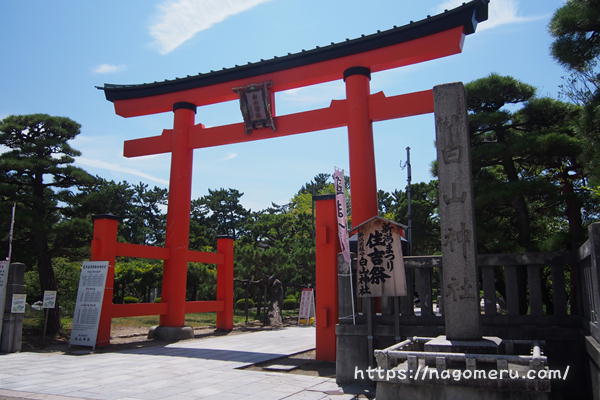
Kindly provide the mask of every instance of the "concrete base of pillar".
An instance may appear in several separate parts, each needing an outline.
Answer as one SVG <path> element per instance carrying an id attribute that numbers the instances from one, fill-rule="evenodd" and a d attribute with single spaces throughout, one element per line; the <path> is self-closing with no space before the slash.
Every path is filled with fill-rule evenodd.
<path id="1" fill-rule="evenodd" d="M 192 327 L 186 326 L 178 327 L 158 326 L 154 326 L 149 329 L 148 335 L 148 339 L 154 339 L 168 341 L 175 341 L 189 339 L 194 338 L 194 332 Z"/>

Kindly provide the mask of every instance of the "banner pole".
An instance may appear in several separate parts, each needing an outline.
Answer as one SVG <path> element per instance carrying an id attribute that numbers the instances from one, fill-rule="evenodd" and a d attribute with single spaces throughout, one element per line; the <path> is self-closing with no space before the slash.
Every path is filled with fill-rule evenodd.
<path id="1" fill-rule="evenodd" d="M 8 255 L 6 260 L 10 263 L 12 255 L 12 246 L 14 227 L 15 220 L 16 202 L 14 202 L 13 205 L 11 215 L 11 220 L 9 232 L 9 242 Z"/>

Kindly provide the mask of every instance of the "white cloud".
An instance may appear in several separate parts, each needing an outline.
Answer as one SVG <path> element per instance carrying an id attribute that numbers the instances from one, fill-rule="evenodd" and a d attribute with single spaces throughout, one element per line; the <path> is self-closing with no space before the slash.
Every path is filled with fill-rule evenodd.
<path id="1" fill-rule="evenodd" d="M 497 27 L 498 26 L 510 24 L 528 22 L 545 18 L 545 16 L 528 17 L 520 16 L 518 10 L 518 0 L 492 0 L 489 4 L 489 16 L 488 20 L 481 23 L 478 27 L 478 31 L 481 31 Z M 451 9 L 459 6 L 465 2 L 465 0 L 446 0 L 437 7 L 435 11 L 437 12 L 441 12 L 446 9 Z"/>
<path id="2" fill-rule="evenodd" d="M 236 158 L 238 155 L 238 153 L 228 153 L 226 156 L 221 159 L 221 161 L 227 161 Z"/>
<path id="3" fill-rule="evenodd" d="M 100 64 L 92 68 L 92 72 L 98 74 L 106 74 L 115 73 L 123 70 L 127 67 L 124 65 L 104 64 Z"/>
<path id="4" fill-rule="evenodd" d="M 159 14 L 157 20 L 150 28 L 150 34 L 154 39 L 156 45 L 161 54 L 167 54 L 181 45 L 199 32 L 207 29 L 229 17 L 247 10 L 255 6 L 271 0 L 165 0 L 158 6 Z"/>
<path id="5" fill-rule="evenodd" d="M 168 181 L 145 173 L 136 169 L 120 166 L 120 165 L 99 160 L 85 158 L 83 157 L 76 157 L 76 163 L 82 165 L 90 167 L 128 174 L 149 180 L 163 185 L 168 187 Z"/>
<path id="6" fill-rule="evenodd" d="M 282 100 L 302 105 L 309 105 L 322 104 L 323 108 L 329 106 L 330 101 L 334 99 L 341 99 L 345 98 L 345 88 L 341 81 L 334 81 L 312 86 L 295 88 L 276 93 L 276 101 L 278 96 Z"/>

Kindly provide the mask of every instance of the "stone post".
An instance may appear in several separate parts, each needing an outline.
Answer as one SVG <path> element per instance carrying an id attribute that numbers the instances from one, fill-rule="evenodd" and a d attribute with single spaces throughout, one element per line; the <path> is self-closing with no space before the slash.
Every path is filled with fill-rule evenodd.
<path id="1" fill-rule="evenodd" d="M 473 192 L 471 172 L 470 139 L 468 128 L 465 93 L 462 83 L 453 83 L 433 87 L 439 186 L 439 212 L 441 228 L 443 270 L 442 283 L 446 338 L 450 340 L 477 340 L 481 338 L 480 329 L 479 297 L 476 258 L 476 243 Z"/>
<path id="2" fill-rule="evenodd" d="M 22 327 L 24 314 L 15 314 L 11 313 L 11 307 L 13 294 L 25 294 L 24 277 L 25 265 L 21 263 L 11 263 L 9 267 L 6 294 L 5 306 L 3 312 L 3 321 L 0 346 L 0 352 L 5 353 L 17 352 L 21 350 L 22 340 Z"/>

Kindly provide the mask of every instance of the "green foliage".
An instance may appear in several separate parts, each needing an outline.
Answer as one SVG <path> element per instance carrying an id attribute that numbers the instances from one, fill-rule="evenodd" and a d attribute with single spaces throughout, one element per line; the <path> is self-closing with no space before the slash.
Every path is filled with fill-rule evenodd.
<path id="1" fill-rule="evenodd" d="M 123 299 L 123 303 L 125 304 L 140 303 L 140 302 L 139 298 L 132 296 L 125 296 Z"/>
<path id="2" fill-rule="evenodd" d="M 297 298 L 294 296 L 288 296 L 283 300 L 282 309 L 287 310 L 293 310 L 298 308 L 299 306 Z"/>
<path id="3" fill-rule="evenodd" d="M 429 255 L 441 253 L 439 218 L 437 214 L 438 200 L 438 196 L 437 179 L 426 183 L 421 183 L 411 184 L 411 200 L 413 227 L 412 231 L 413 247 L 413 255 Z M 379 190 L 379 208 L 380 214 L 384 217 L 398 222 L 403 224 L 407 224 L 408 210 L 408 199 L 405 191 L 399 190 L 389 193 Z"/>
<path id="4" fill-rule="evenodd" d="M 209 194 L 192 201 L 191 208 L 191 217 L 192 221 L 191 226 L 192 234 L 196 239 L 199 233 L 208 234 L 208 242 L 191 243 L 197 245 L 192 247 L 205 245 L 213 243 L 217 235 L 229 235 L 236 237 L 243 233 L 245 222 L 250 212 L 240 204 L 240 199 L 244 194 L 235 189 L 221 189 L 216 190 L 208 189 Z"/>
<path id="5" fill-rule="evenodd" d="M 58 257 L 52 260 L 53 268 L 55 272 L 58 285 L 57 290 L 57 298 L 62 310 L 63 315 L 72 315 L 75 305 L 77 293 L 79 278 L 81 267 L 81 262 L 77 261 L 70 261 L 65 258 Z M 43 299 L 43 290 L 41 290 L 39 280 L 39 275 L 35 269 L 30 269 L 25 272 L 24 278 L 28 302 L 32 303 Z"/>
<path id="6" fill-rule="evenodd" d="M 141 260 L 137 260 L 117 261 L 115 267 L 115 275 L 114 294 L 113 301 L 116 303 L 124 303 L 126 297 L 134 297 L 139 299 L 144 303 L 153 301 L 153 291 L 157 291 L 161 287 L 162 273 L 162 263 L 153 261 Z"/>
<path id="7" fill-rule="evenodd" d="M 156 186 L 151 189 L 147 184 L 141 183 L 133 185 L 127 182 L 120 182 L 108 181 L 100 177 L 96 177 L 90 186 L 81 189 L 78 193 L 73 195 L 71 202 L 73 206 L 66 210 L 66 214 L 73 221 L 82 221 L 88 229 L 86 237 L 89 237 L 91 232 L 91 216 L 98 214 L 112 214 L 123 218 L 122 222 L 119 227 L 119 236 L 125 241 L 131 243 L 153 245 L 162 245 L 164 241 L 166 218 L 162 211 L 167 202 L 167 190 Z"/>
<path id="8" fill-rule="evenodd" d="M 188 300 L 213 300 L 216 296 L 216 269 L 214 265 L 203 264 L 199 263 L 190 263 L 188 267 L 187 282 L 187 296 Z M 212 248 L 206 248 L 202 251 L 214 251 Z"/>
<path id="9" fill-rule="evenodd" d="M 0 195 L 6 203 L 17 203 L 18 209 L 15 238 L 20 245 L 15 248 L 14 258 L 36 266 L 39 276 L 40 290 L 57 290 L 57 283 L 51 261 L 53 257 L 68 254 L 70 249 L 77 249 L 84 246 L 81 235 L 73 235 L 74 229 L 63 229 L 68 224 L 61 224 L 63 203 L 69 203 L 72 190 L 84 187 L 91 182 L 92 178 L 87 172 L 72 165 L 75 157 L 81 154 L 67 143 L 80 133 L 80 125 L 68 118 L 51 116 L 44 114 L 31 115 L 9 116 L 0 121 L 0 144 L 7 147 L 8 151 L 0 154 Z M 60 328 L 60 321 L 57 311 L 49 311 L 48 331 L 55 334 Z"/>
<path id="10" fill-rule="evenodd" d="M 255 306 L 255 302 L 250 298 L 240 298 L 242 299 L 238 299 L 235 304 L 235 308 L 238 310 L 245 310 L 246 306 L 246 304 L 247 302 L 248 308 L 254 308 Z"/>
<path id="11" fill-rule="evenodd" d="M 30 303 L 43 299 L 42 298 L 40 287 L 39 276 L 36 270 L 27 270 L 24 275 L 24 281 L 27 297 L 27 301 Z"/>
<path id="12" fill-rule="evenodd" d="M 556 11 L 550 23 L 550 32 L 555 37 L 555 41 L 552 45 L 552 54 L 559 62 L 571 69 L 582 70 L 590 67 L 597 59 L 600 54 L 600 0 L 570 0 L 562 7 Z"/>
<path id="13" fill-rule="evenodd" d="M 54 258 L 52 261 L 58 285 L 58 291 L 57 296 L 61 305 L 64 314 L 68 315 L 72 315 L 75 307 L 78 286 L 81 267 L 81 261 L 71 261 L 65 258 Z"/>
<path id="14" fill-rule="evenodd" d="M 578 127 L 579 134 L 586 143 L 581 158 L 593 184 L 598 185 L 600 180 L 600 66 L 598 62 L 600 55 L 600 0 L 571 0 L 555 12 L 549 27 L 551 34 L 556 38 L 552 46 L 552 54 L 557 61 L 570 70 L 570 76 L 565 78 L 562 87 L 563 93 L 568 98 L 584 107 Z"/>
<path id="15" fill-rule="evenodd" d="M 561 232 L 568 232 L 571 247 L 582 241 L 585 235 L 583 226 L 585 221 L 580 209 L 589 196 L 583 188 L 586 177 L 580 158 L 584 145 L 576 129 L 579 116 L 581 111 L 579 107 L 548 98 L 534 98 L 535 88 L 511 78 L 493 74 L 488 77 L 476 80 L 466 85 L 470 129 L 472 136 L 472 159 L 476 199 L 476 218 L 478 226 L 478 244 L 480 252 L 536 251 L 558 241 L 550 238 L 566 237 Z"/>

